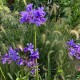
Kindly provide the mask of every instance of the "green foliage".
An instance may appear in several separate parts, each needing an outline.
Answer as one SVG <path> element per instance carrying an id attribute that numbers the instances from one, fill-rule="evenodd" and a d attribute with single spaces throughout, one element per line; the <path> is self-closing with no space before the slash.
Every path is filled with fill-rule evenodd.
<path id="1" fill-rule="evenodd" d="M 46 17 L 48 19 L 45 25 L 41 25 L 43 26 L 37 28 L 37 47 L 39 48 L 40 54 L 40 59 L 38 60 L 39 64 L 40 72 L 39 70 L 40 77 L 39 75 L 40 80 L 77 80 L 80 76 L 80 74 L 76 71 L 75 67 L 79 64 L 79 61 L 73 59 L 68 57 L 68 53 L 67 49 L 66 42 L 72 38 L 78 42 L 79 44 L 80 42 L 80 11 L 79 7 L 80 3 L 80 0 L 53 0 L 55 1 L 50 0 L 35 0 L 33 1 L 35 5 L 35 6 L 39 6 L 40 4 L 44 6 L 47 13 Z M 33 25 L 29 24 L 20 24 L 19 19 L 20 17 L 18 12 L 25 9 L 25 5 L 31 2 L 33 0 L 15 0 L 14 6 L 14 10 L 12 13 L 10 10 L 7 6 L 5 0 L 0 0 L 0 38 L 0 54 L 2 54 L 2 55 L 7 52 L 9 46 L 18 47 L 18 45 L 21 45 L 22 47 L 26 45 L 26 43 L 32 42 L 33 44 Z M 29 69 L 22 66 L 20 67 L 13 63 L 11 65 L 5 64 L 7 65 L 2 65 L 0 62 L 0 80 L 4 80 L 5 76 L 6 78 L 6 80 L 33 80 L 34 77 L 30 76 L 29 73 Z M 37 1 L 37 3 L 35 2 Z"/>

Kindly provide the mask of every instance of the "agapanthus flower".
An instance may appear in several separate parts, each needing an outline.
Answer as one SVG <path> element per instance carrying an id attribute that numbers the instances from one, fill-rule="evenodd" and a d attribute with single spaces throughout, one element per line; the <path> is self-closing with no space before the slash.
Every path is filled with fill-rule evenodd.
<path id="1" fill-rule="evenodd" d="M 20 59 L 20 57 L 18 53 L 14 50 L 12 49 L 14 48 L 10 47 L 8 53 L 4 54 L 1 59 L 3 64 L 5 64 L 7 61 L 9 65 L 12 61 L 15 61 L 19 59 Z"/>
<path id="2" fill-rule="evenodd" d="M 27 12 L 32 10 L 33 4 L 30 3 L 30 4 L 26 6 L 26 10 Z"/>
<path id="3" fill-rule="evenodd" d="M 2 63 L 4 64 L 9 61 L 9 57 L 7 53 L 1 58 Z"/>
<path id="4" fill-rule="evenodd" d="M 27 45 L 29 49 L 35 48 L 34 47 L 34 45 L 32 43 L 28 43 Z"/>
<path id="5" fill-rule="evenodd" d="M 36 24 L 37 26 L 41 26 L 42 23 L 43 25 L 46 21 L 46 17 L 45 19 L 46 12 L 45 12 L 43 7 L 40 7 L 36 9 L 33 8 L 33 4 L 30 4 L 26 6 L 26 11 L 22 11 L 21 14 L 20 22 L 22 23 L 26 23 L 24 22 L 29 23 Z"/>
<path id="6" fill-rule="evenodd" d="M 19 58 L 20 60 L 19 53 L 12 49 L 14 48 L 10 47 L 8 53 L 9 58 L 13 60 L 14 61 L 18 60 Z"/>
<path id="7" fill-rule="evenodd" d="M 70 47 L 75 45 L 73 38 L 72 40 L 71 40 L 67 42 L 68 46 L 70 46 Z"/>
<path id="8" fill-rule="evenodd" d="M 39 58 L 39 53 L 38 49 L 35 49 L 34 51 L 34 45 L 31 43 L 27 44 L 27 47 L 24 48 L 24 53 L 25 51 L 27 55 L 27 52 L 30 52 L 29 57 L 29 59 L 26 65 L 30 68 L 31 68 L 31 71 L 30 71 L 32 75 L 34 74 L 35 70 L 35 66 L 39 65 L 35 63 L 37 62 L 35 62 L 37 58 L 38 60 Z"/>
<path id="9" fill-rule="evenodd" d="M 36 49 L 30 56 L 30 57 L 35 59 L 39 59 L 39 51 Z"/>
<path id="10" fill-rule="evenodd" d="M 69 55 L 73 57 L 73 55 L 76 59 L 80 59 L 80 44 L 74 43 L 74 40 L 71 40 L 67 42 L 69 49 L 68 47 L 69 51 Z"/>
<path id="11" fill-rule="evenodd" d="M 29 67 L 31 67 L 35 66 L 35 64 L 34 59 L 30 59 L 27 63 L 28 68 Z"/>
<path id="12" fill-rule="evenodd" d="M 21 60 L 20 58 L 17 62 L 18 65 L 24 65 L 25 64 L 25 60 L 21 58 Z"/>
<path id="13" fill-rule="evenodd" d="M 24 48 L 24 52 L 30 51 L 30 53 L 33 53 L 34 49 L 34 45 L 31 43 L 27 44 L 27 47 Z"/>
<path id="14" fill-rule="evenodd" d="M 39 53 L 38 49 L 34 50 L 34 45 L 31 43 L 27 44 L 27 47 L 24 48 L 24 52 L 28 52 L 29 50 L 30 54 L 30 58 L 39 59 Z"/>
<path id="15" fill-rule="evenodd" d="M 24 48 L 24 52 L 26 52 L 26 56 L 24 57 L 20 56 L 18 52 L 20 50 L 18 48 L 14 49 L 11 47 L 9 47 L 9 49 L 7 53 L 2 56 L 1 60 L 4 65 L 6 63 L 11 64 L 11 62 L 15 62 L 17 65 L 24 66 L 24 65 L 28 67 L 28 68 L 32 68 L 30 69 L 31 71 L 30 70 L 31 74 L 34 74 L 36 64 L 37 66 L 38 64 L 37 65 L 35 61 L 37 60 L 35 59 L 39 59 L 39 53 L 38 49 L 34 50 L 34 45 L 32 43 L 28 43 L 26 47 Z M 27 55 L 28 51 L 30 53 L 31 54 Z"/>
<path id="16" fill-rule="evenodd" d="M 24 49 L 24 52 L 27 52 L 28 50 L 28 48 L 26 46 Z"/>
<path id="17" fill-rule="evenodd" d="M 75 56 L 76 50 L 74 48 L 70 48 L 69 51 L 69 53 L 71 56 Z"/>

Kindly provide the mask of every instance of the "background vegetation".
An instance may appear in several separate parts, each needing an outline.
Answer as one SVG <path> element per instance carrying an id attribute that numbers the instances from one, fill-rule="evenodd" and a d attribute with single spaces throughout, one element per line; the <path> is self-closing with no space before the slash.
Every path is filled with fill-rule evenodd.
<path id="1" fill-rule="evenodd" d="M 33 4 L 37 7 L 40 6 L 44 6 L 45 10 L 47 12 L 46 19 L 47 17 L 47 21 L 45 25 L 43 25 L 37 29 L 37 47 L 39 48 L 40 54 L 40 59 L 38 60 L 39 64 L 40 71 L 39 72 L 40 76 L 40 80 L 79 80 L 80 78 L 80 73 L 77 69 L 80 63 L 79 61 L 71 57 L 69 59 L 68 52 L 66 42 L 71 39 L 73 38 L 77 43 L 80 43 L 80 0 L 0 0 L 0 53 L 1 55 L 5 53 L 10 45 L 14 47 L 14 48 L 17 47 L 24 46 L 28 43 L 33 41 L 33 31 L 32 26 L 34 25 L 28 24 L 20 24 L 19 20 L 20 16 L 20 11 L 25 10 L 25 6 L 29 3 L 35 3 Z M 0 61 L 0 80 L 4 80 L 4 75 L 6 78 L 6 80 L 33 80 L 31 76 L 28 75 L 26 68 L 17 66 L 15 63 L 14 63 L 10 65 L 7 64 L 3 65 Z"/>

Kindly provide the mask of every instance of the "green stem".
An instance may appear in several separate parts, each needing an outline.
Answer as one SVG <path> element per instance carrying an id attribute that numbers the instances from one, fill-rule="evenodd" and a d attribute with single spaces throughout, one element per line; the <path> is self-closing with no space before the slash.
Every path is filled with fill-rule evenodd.
<path id="1" fill-rule="evenodd" d="M 50 54 L 48 54 L 48 80 L 51 80 L 51 71 L 50 60 Z"/>
<path id="2" fill-rule="evenodd" d="M 50 56 L 53 51 L 52 49 L 48 54 L 48 80 L 51 80 L 51 71 L 50 60 Z"/>
<path id="3" fill-rule="evenodd" d="M 6 80 L 5 76 L 0 66 L 0 70 L 2 75 L 4 79 L 5 80 Z"/>
<path id="4" fill-rule="evenodd" d="M 36 50 L 36 26 L 34 26 L 34 50 Z"/>
<path id="5" fill-rule="evenodd" d="M 36 26 L 34 26 L 34 50 L 36 50 Z M 36 66 L 35 76 L 35 80 L 39 80 L 38 71 L 38 65 L 37 65 Z M 37 64 L 37 60 L 37 58 L 35 62 Z"/>

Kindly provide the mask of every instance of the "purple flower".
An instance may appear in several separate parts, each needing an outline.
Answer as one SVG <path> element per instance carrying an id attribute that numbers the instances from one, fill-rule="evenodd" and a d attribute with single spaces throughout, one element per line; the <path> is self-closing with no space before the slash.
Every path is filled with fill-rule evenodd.
<path id="1" fill-rule="evenodd" d="M 36 64 L 35 60 L 36 62 L 36 59 L 39 59 L 39 53 L 38 49 L 34 50 L 34 45 L 32 43 L 28 43 L 27 45 L 28 46 L 24 48 L 24 51 L 27 52 L 29 51 L 30 53 L 29 58 L 26 64 L 27 66 L 27 67 L 31 68 L 31 71 L 30 71 L 33 76 L 35 72 L 35 66 L 39 64 Z"/>
<path id="2" fill-rule="evenodd" d="M 8 53 L 3 55 L 1 59 L 3 64 L 5 64 L 7 61 L 9 65 L 12 61 L 18 61 L 16 60 L 20 59 L 20 57 L 16 51 L 11 48 L 13 47 L 10 47 Z"/>
<path id="3" fill-rule="evenodd" d="M 8 54 L 7 53 L 3 55 L 1 59 L 2 63 L 4 64 L 8 62 L 8 64 L 11 64 L 12 60 L 10 59 Z"/>
<path id="4" fill-rule="evenodd" d="M 22 56 L 21 58 L 18 52 L 19 51 L 18 48 L 14 50 L 12 47 L 9 47 L 8 53 L 4 54 L 1 59 L 2 63 L 5 64 L 6 63 L 11 64 L 12 61 L 17 62 L 15 63 L 21 66 L 26 66 L 31 69 L 30 73 L 33 75 L 34 75 L 36 68 L 35 70 L 35 66 L 39 65 L 36 63 L 36 59 L 39 59 L 39 53 L 38 49 L 34 50 L 34 45 L 32 43 L 28 43 L 27 45 L 28 46 L 24 48 L 24 50 L 27 54 L 28 50 L 30 54 L 25 56 L 24 59 Z"/>
<path id="5" fill-rule="evenodd" d="M 32 43 L 29 43 L 28 45 L 27 43 L 28 49 L 32 54 L 34 50 L 34 48 L 33 50 L 34 46 Z"/>
<path id="6" fill-rule="evenodd" d="M 30 43 L 26 45 L 28 46 L 24 48 L 24 52 L 30 51 L 30 53 L 33 53 L 34 49 L 33 50 L 34 46 L 32 43 Z"/>
<path id="7" fill-rule="evenodd" d="M 71 40 L 67 42 L 67 43 L 69 47 L 68 50 L 69 48 L 69 54 L 70 56 L 74 56 L 76 59 L 80 59 L 80 45 L 75 43 L 74 44 L 74 40 Z"/>
<path id="8" fill-rule="evenodd" d="M 75 44 L 73 39 L 69 41 L 66 43 L 70 46 L 74 46 Z"/>
<path id="9" fill-rule="evenodd" d="M 36 24 L 37 26 L 41 26 L 40 25 L 45 23 L 46 21 L 46 17 L 45 19 L 46 12 L 45 12 L 43 7 L 39 7 L 38 9 L 34 9 L 33 14 L 34 15 L 32 21 L 31 19 L 31 23 Z"/>
<path id="10" fill-rule="evenodd" d="M 24 52 L 27 52 L 28 50 L 28 48 L 26 46 L 24 49 Z"/>
<path id="11" fill-rule="evenodd" d="M 31 69 L 30 73 L 32 74 L 30 75 L 34 75 L 35 73 L 35 69 Z"/>
<path id="12" fill-rule="evenodd" d="M 75 56 L 76 52 L 77 51 L 73 48 L 68 49 L 71 51 L 69 53 L 71 56 Z"/>
<path id="13" fill-rule="evenodd" d="M 17 64 L 20 65 L 24 65 L 24 61 L 25 60 L 21 59 L 19 60 L 18 60 Z"/>
<path id="14" fill-rule="evenodd" d="M 22 11 L 21 14 L 20 22 L 22 23 L 26 23 L 24 22 L 28 23 L 32 23 L 38 25 L 36 26 L 40 26 L 40 25 L 45 23 L 46 21 L 46 17 L 45 19 L 46 12 L 45 12 L 43 7 L 39 7 L 38 9 L 34 9 L 32 8 L 33 4 L 29 4 L 28 6 L 27 4 L 26 11 Z"/>
<path id="15" fill-rule="evenodd" d="M 75 58 L 76 56 L 76 59 L 80 59 L 80 54 L 76 54 Z"/>
<path id="16" fill-rule="evenodd" d="M 9 59 L 8 54 L 5 54 L 1 59 L 3 64 L 5 64 Z"/>
<path id="17" fill-rule="evenodd" d="M 20 59 L 19 55 L 16 51 L 11 48 L 13 47 L 10 47 L 8 53 L 9 58 L 13 60 L 14 61 L 18 60 L 19 59 Z"/>
<path id="18" fill-rule="evenodd" d="M 26 6 L 26 10 L 27 12 L 32 10 L 33 3 L 32 5 L 30 2 L 30 4 Z"/>
<path id="19" fill-rule="evenodd" d="M 5 64 L 8 60 L 8 58 L 2 58 L 2 63 Z"/>
<path id="20" fill-rule="evenodd" d="M 39 52 L 36 48 L 36 51 L 33 52 L 30 56 L 30 57 L 35 59 L 39 59 Z"/>
<path id="21" fill-rule="evenodd" d="M 35 59 L 39 59 L 39 53 L 38 49 L 34 50 L 34 45 L 31 43 L 27 44 L 27 47 L 24 48 L 24 52 L 28 52 L 29 50 L 30 54 L 30 57 Z"/>
<path id="22" fill-rule="evenodd" d="M 80 55 L 80 45 L 78 45 L 77 51 Z"/>
<path id="23" fill-rule="evenodd" d="M 28 46 L 28 50 L 35 48 L 33 47 L 35 46 L 31 43 L 28 43 L 27 46 Z"/>
<path id="24" fill-rule="evenodd" d="M 30 59 L 27 63 L 28 68 L 29 67 L 33 67 L 35 64 L 34 59 Z"/>
<path id="25" fill-rule="evenodd" d="M 20 13 L 22 17 L 20 18 L 20 22 L 23 23 L 25 22 L 28 23 L 30 22 L 31 18 L 30 14 L 32 14 L 25 11 L 23 11 Z"/>

